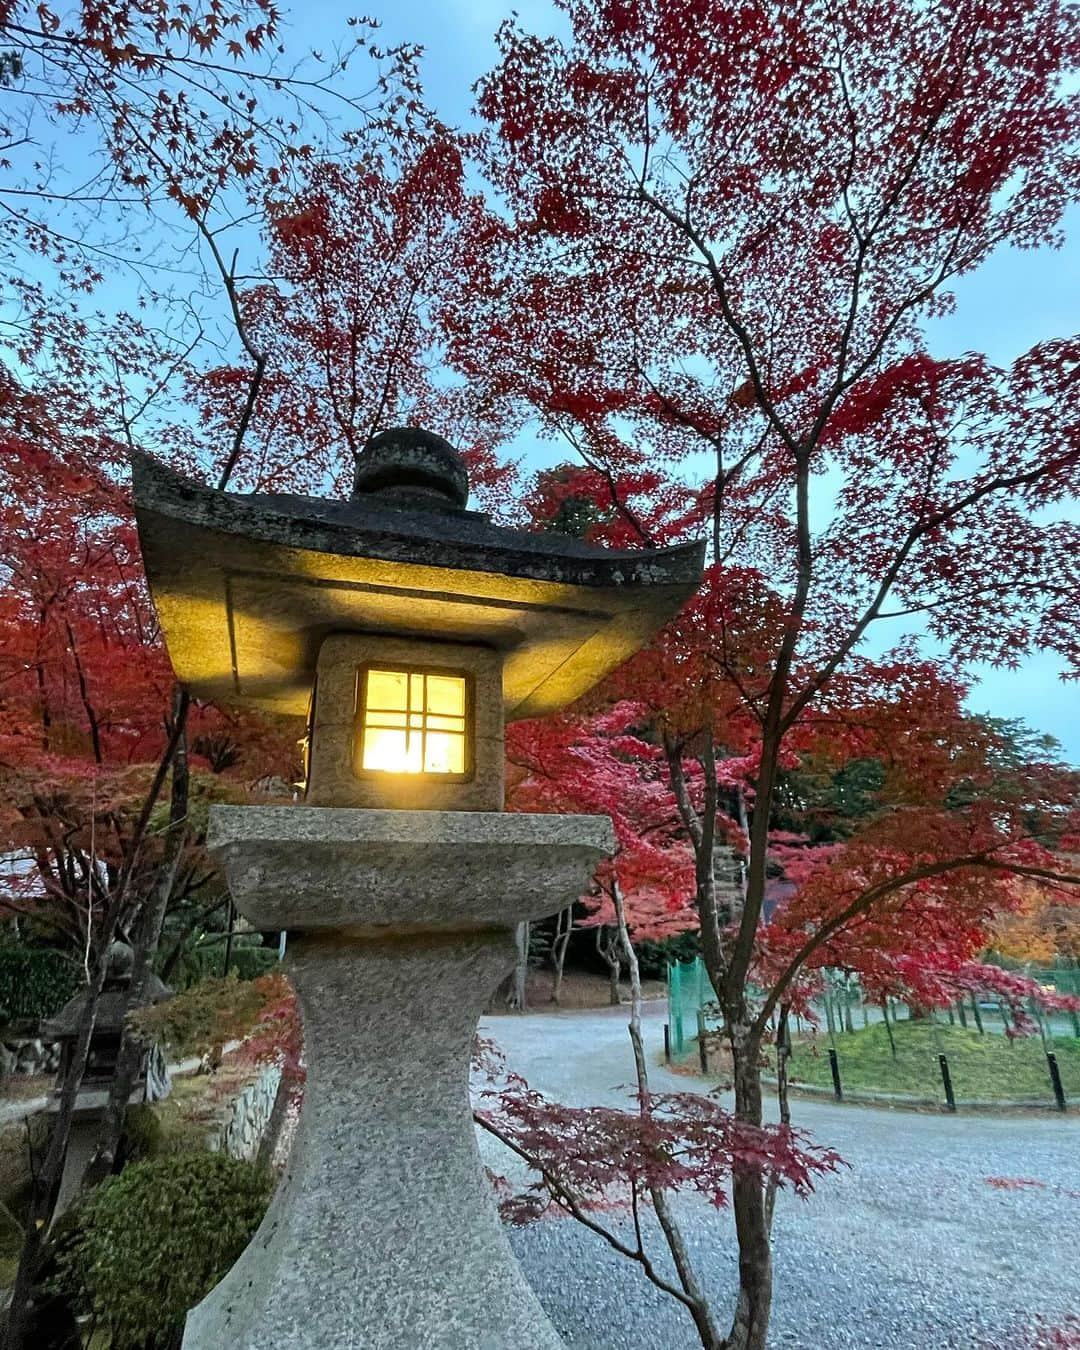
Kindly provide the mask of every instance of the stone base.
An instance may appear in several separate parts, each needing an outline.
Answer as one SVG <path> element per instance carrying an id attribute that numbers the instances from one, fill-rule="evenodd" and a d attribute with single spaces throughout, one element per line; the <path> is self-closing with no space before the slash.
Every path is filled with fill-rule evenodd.
<path id="1" fill-rule="evenodd" d="M 580 894 L 610 843 L 610 824 L 598 818 L 563 818 L 560 842 L 538 818 L 476 816 L 488 838 L 450 844 L 459 822 L 432 819 L 450 814 L 287 809 L 292 845 L 267 889 L 254 881 L 266 874 L 258 817 L 277 808 L 251 808 L 216 820 L 213 841 L 242 910 L 251 917 L 269 903 L 276 910 L 292 881 L 294 925 L 315 919 L 315 926 L 292 933 L 286 965 L 301 1002 L 308 1076 L 299 1129 L 285 1177 L 262 1225 L 235 1267 L 188 1318 L 183 1350 L 523 1350 L 556 1350 L 562 1344 L 521 1272 L 498 1219 L 478 1152 L 469 1098 L 470 1049 L 480 1011 L 493 990 L 513 967 L 520 900 L 496 864 L 517 837 L 517 877 L 528 871 L 528 911 L 553 913 Z M 383 873 L 377 890 L 368 886 L 371 856 L 385 860 L 388 831 L 403 866 Z M 426 867 L 409 866 L 406 819 L 423 816 L 414 844 Z M 505 923 L 477 922 L 503 886 Z M 342 885 L 350 858 L 360 883 L 354 890 Z M 392 927 L 385 916 L 396 909 L 414 922 Z M 322 826 L 322 841 L 312 850 L 312 832 Z M 432 901 L 441 888 L 443 903 L 437 914 Z M 546 829 L 549 848 L 536 847 Z M 431 847 L 441 832 L 445 848 Z"/>
<path id="2" fill-rule="evenodd" d="M 308 1058 L 305 1105 L 286 1176 L 258 1233 L 231 1273 L 189 1317 L 184 1350 L 279 1350 L 284 1346 L 329 1350 L 423 1347 L 547 1348 L 561 1345 L 515 1261 L 492 1206 L 475 1139 L 468 1097 L 470 1044 L 484 996 L 514 966 L 513 934 L 508 930 L 480 935 L 428 937 L 427 942 L 366 942 L 340 935 L 293 939 L 287 961 L 302 1002 Z"/>

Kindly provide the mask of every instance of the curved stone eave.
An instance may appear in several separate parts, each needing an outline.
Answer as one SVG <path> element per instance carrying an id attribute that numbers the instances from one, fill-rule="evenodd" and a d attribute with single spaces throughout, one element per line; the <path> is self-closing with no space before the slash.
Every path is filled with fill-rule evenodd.
<path id="1" fill-rule="evenodd" d="M 435 643 L 472 643 L 502 651 L 504 712 L 507 719 L 541 716 L 568 706 L 647 643 L 695 591 L 700 579 L 703 543 L 650 552 L 614 552 L 557 536 L 531 535 L 490 525 L 484 516 L 455 508 L 428 512 L 298 498 L 246 497 L 216 492 L 139 455 L 133 457 L 136 514 L 149 586 L 177 679 L 197 697 L 293 716 L 307 716 L 320 645 L 333 632 L 409 635 Z"/>
<path id="2" fill-rule="evenodd" d="M 269 546 L 317 553 L 470 570 L 589 588 L 675 589 L 688 599 L 699 583 L 704 560 L 705 540 L 653 550 L 610 550 L 555 534 L 527 532 L 493 525 L 480 513 L 454 509 L 443 511 L 398 510 L 359 501 L 323 501 L 305 497 L 237 494 L 216 490 L 176 472 L 149 455 L 134 450 L 131 455 L 135 515 L 152 512 L 185 527 L 239 537 Z"/>

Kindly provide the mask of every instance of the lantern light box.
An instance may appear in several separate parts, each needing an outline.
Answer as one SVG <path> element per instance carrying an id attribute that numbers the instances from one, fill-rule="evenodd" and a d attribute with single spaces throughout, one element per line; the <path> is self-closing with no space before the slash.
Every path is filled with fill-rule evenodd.
<path id="1" fill-rule="evenodd" d="M 501 660 L 498 653 L 475 644 L 442 643 L 369 634 L 334 634 L 324 640 L 318 653 L 310 724 L 306 800 L 309 805 L 496 811 L 503 809 L 504 747 Z"/>
<path id="2" fill-rule="evenodd" d="M 354 764 L 358 777 L 372 772 L 449 775 L 462 782 L 470 778 L 472 735 L 467 706 L 468 676 L 452 672 L 389 670 L 368 666 L 359 673 L 357 701 L 358 712 Z"/>

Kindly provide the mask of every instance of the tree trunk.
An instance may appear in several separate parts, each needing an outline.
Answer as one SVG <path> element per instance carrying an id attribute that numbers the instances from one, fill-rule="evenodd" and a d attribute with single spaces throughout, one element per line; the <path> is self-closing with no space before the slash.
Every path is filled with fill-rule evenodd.
<path id="1" fill-rule="evenodd" d="M 789 1018 L 791 1005 L 783 1003 L 778 1010 L 775 1044 L 776 1058 L 776 1091 L 780 1124 L 790 1127 L 791 1121 L 788 1072 L 788 1062 L 791 1056 L 791 1044 Z M 779 1186 L 775 1175 L 769 1178 L 766 1194 L 766 1220 L 769 1233 L 772 1229 L 776 1196 Z"/>
<path id="2" fill-rule="evenodd" d="M 734 1317 L 725 1350 L 765 1350 L 771 1308 L 772 1286 L 772 1268 L 765 1182 L 753 1172 L 737 1170 L 733 1173 L 732 1195 L 739 1254 L 739 1293 Z M 760 1067 L 760 1046 L 744 1019 L 729 1015 L 728 1021 L 733 1058 L 735 1102 L 736 1119 L 758 1126 L 762 1124 L 762 1101 Z"/>
<path id="3" fill-rule="evenodd" d="M 569 941 L 573 928 L 573 907 L 569 906 L 556 916 L 556 929 L 552 947 L 552 961 L 554 974 L 551 1001 L 557 1005 L 560 1003 L 565 961 Z"/>
<path id="4" fill-rule="evenodd" d="M 523 1013 L 527 1008 L 527 987 L 529 936 L 530 924 L 527 922 L 516 925 L 515 938 L 518 956 L 507 999 L 508 1007 Z"/>
<path id="5" fill-rule="evenodd" d="M 833 1007 L 831 995 L 827 992 L 823 995 L 826 1018 L 827 1030 L 831 1042 L 835 1045 L 835 1024 L 833 1012 Z"/>
<path id="6" fill-rule="evenodd" d="M 620 941 L 616 930 L 614 936 L 609 935 L 609 925 L 602 925 L 597 928 L 596 950 L 608 966 L 609 974 L 609 1001 L 612 1006 L 619 1006 L 621 1002 L 620 978 L 621 970 Z"/>
<path id="7" fill-rule="evenodd" d="M 698 1281 L 682 1232 L 670 1210 L 664 1189 L 654 1187 L 649 1189 L 653 1206 L 670 1251 L 682 1289 L 691 1303 L 687 1310 L 693 1320 L 704 1350 L 723 1350 L 723 1342 L 714 1323 L 707 1299 Z M 631 1009 L 629 1030 L 634 1056 L 641 1114 L 646 1117 L 651 1109 L 647 1065 L 641 1030 L 641 990 L 639 964 L 631 943 L 619 886 L 616 881 L 612 887 L 618 925 L 618 938 L 627 962 L 631 993 Z"/>
<path id="8" fill-rule="evenodd" d="M 255 1160 L 257 1166 L 268 1169 L 272 1166 L 274 1155 L 286 1119 L 295 1081 L 295 1075 L 287 1062 L 283 1067 L 271 1112 L 261 1139 Z"/>
<path id="9" fill-rule="evenodd" d="M 127 999 L 127 1011 L 131 1012 L 143 1004 L 159 943 L 166 912 L 176 878 L 185 840 L 189 790 L 189 776 L 185 737 L 180 735 L 173 760 L 169 823 L 163 856 L 149 897 L 139 922 L 135 946 L 132 977 Z M 110 1087 L 108 1100 L 100 1125 L 94 1153 L 83 1174 L 81 1189 L 85 1192 L 114 1171 L 122 1137 L 127 1107 L 138 1080 L 146 1047 L 140 1036 L 125 1022 L 115 1071 Z M 174 695 L 173 718 L 177 717 L 180 706 L 180 693 L 178 689 Z"/>

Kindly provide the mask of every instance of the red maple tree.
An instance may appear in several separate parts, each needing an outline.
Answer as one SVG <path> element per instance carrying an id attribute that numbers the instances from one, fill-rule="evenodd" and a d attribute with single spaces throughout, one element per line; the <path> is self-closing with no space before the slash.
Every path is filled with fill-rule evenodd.
<path id="1" fill-rule="evenodd" d="M 1059 856 L 1071 833 L 1076 783 L 1044 765 L 1015 785 L 994 774 L 991 739 L 955 715 L 966 669 L 983 660 L 1014 666 L 1037 647 L 1077 671 L 1078 528 L 1060 510 L 1080 466 L 1076 338 L 1050 338 L 1002 369 L 978 354 L 936 359 L 925 336 L 927 321 L 951 308 L 950 283 L 1001 247 L 1060 244 L 1063 209 L 1076 193 L 1076 102 L 1063 78 L 1080 53 L 1069 11 L 1051 0 L 872 5 L 691 5 L 682 0 L 565 0 L 569 37 L 535 38 L 511 19 L 500 29 L 501 62 L 478 86 L 482 164 L 502 199 L 451 321 L 471 335 L 453 350 L 457 366 L 577 450 L 604 514 L 596 533 L 630 547 L 708 530 L 713 556 L 700 597 L 617 686 L 650 704 L 685 828 L 694 846 L 702 948 L 732 1050 L 737 1118 L 761 1124 L 761 1049 L 819 948 L 873 938 L 940 915 L 953 949 L 971 940 L 987 910 L 987 881 L 1009 874 L 1073 880 Z M 864 752 L 866 735 L 882 738 L 894 790 L 891 803 L 833 857 L 819 860 L 781 919 L 763 928 L 773 808 L 786 757 L 811 744 L 830 745 L 837 763 Z M 770 1185 L 743 1172 L 732 1180 L 741 1282 L 731 1330 L 704 1343 L 761 1350 L 771 1304 Z M 717 763 L 747 757 L 746 888 L 736 905 L 718 901 L 712 866 L 723 788 Z M 935 667 L 903 644 L 873 660 L 866 644 L 890 620 L 888 631 L 930 636 L 942 654 Z M 636 512 L 627 491 L 645 484 L 649 509 Z M 769 958 L 765 995 L 751 993 Z"/>

